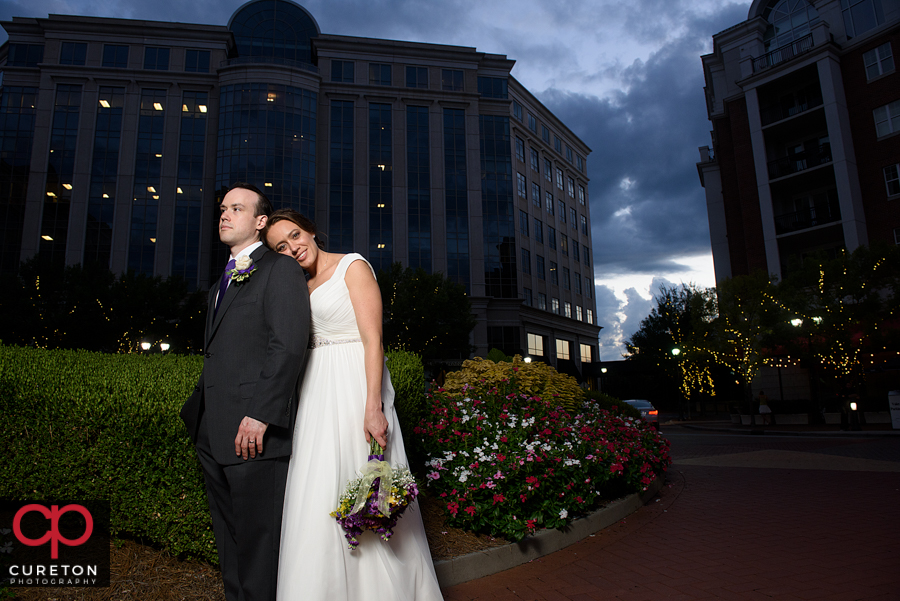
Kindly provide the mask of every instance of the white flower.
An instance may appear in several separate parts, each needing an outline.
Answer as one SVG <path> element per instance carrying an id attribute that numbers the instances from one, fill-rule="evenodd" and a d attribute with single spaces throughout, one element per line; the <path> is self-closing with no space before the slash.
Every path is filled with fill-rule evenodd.
<path id="1" fill-rule="evenodd" d="M 567 510 L 565 509 L 564 509 L 559 512 L 559 516 L 562 520 L 563 519 L 567 518 L 568 514 Z"/>
<path id="2" fill-rule="evenodd" d="M 249 255 L 244 255 L 237 258 L 235 263 L 235 267 L 239 270 L 243 271 L 250 267 L 252 263 L 252 260 Z"/>

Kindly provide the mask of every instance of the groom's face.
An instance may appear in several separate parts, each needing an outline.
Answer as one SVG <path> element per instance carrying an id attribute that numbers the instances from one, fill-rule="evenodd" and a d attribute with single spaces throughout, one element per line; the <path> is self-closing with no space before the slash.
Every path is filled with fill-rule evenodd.
<path id="1" fill-rule="evenodd" d="M 267 217 L 263 215 L 255 215 L 258 201 L 257 196 L 253 191 L 241 188 L 236 188 L 227 193 L 220 206 L 220 215 L 219 230 L 220 240 L 232 248 L 233 254 L 258 240 L 260 231 L 264 227 Z"/>

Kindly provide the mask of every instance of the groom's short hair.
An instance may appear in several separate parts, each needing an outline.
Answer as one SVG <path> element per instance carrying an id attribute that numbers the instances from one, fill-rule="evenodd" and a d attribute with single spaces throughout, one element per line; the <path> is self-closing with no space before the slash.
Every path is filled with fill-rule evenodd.
<path id="1" fill-rule="evenodd" d="M 252 184 L 245 182 L 236 182 L 230 187 L 229 192 L 236 189 L 244 189 L 252 192 L 257 195 L 257 201 L 255 211 L 255 216 L 265 215 L 269 216 L 275 211 L 270 201 L 262 191 Z"/>

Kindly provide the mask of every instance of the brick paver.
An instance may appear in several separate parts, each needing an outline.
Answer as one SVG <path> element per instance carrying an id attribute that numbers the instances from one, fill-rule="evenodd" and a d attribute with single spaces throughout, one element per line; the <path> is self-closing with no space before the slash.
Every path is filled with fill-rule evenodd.
<path id="1" fill-rule="evenodd" d="M 900 462 L 900 440 L 811 439 L 763 437 L 709 437 L 673 433 L 672 440 L 676 462 L 659 497 L 624 520 L 564 550 L 513 569 L 443 590 L 446 601 L 493 600 L 611 600 L 632 601 L 724 599 L 731 601 L 776 599 L 781 600 L 900 600 L 900 572 L 897 561 L 900 544 L 900 472 L 851 471 L 828 469 L 782 469 L 677 463 L 680 458 L 710 457 L 710 464 L 723 455 L 771 450 L 812 453 L 843 459 L 849 457 Z"/>

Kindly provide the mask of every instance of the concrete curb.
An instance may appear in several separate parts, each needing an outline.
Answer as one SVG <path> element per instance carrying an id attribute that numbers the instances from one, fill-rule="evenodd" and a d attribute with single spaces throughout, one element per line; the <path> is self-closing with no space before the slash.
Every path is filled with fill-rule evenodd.
<path id="1" fill-rule="evenodd" d="M 664 478 L 657 478 L 644 492 L 632 494 L 612 502 L 588 516 L 573 521 L 564 530 L 546 529 L 526 538 L 519 542 L 475 552 L 452 559 L 436 561 L 434 565 L 440 587 L 448 587 L 503 571 L 560 550 L 585 538 L 623 519 L 641 507 L 656 495 L 662 487 Z"/>
<path id="2" fill-rule="evenodd" d="M 766 430 L 761 427 L 755 427 L 751 429 L 744 429 L 725 427 L 715 427 L 684 423 L 668 424 L 670 425 L 683 427 L 688 429 L 735 434 L 777 436 L 829 437 L 843 437 L 847 438 L 864 437 L 895 437 L 900 436 L 900 430 L 864 431 L 843 431 L 839 430 L 829 431 L 792 431 L 782 430 L 778 431 Z"/>

